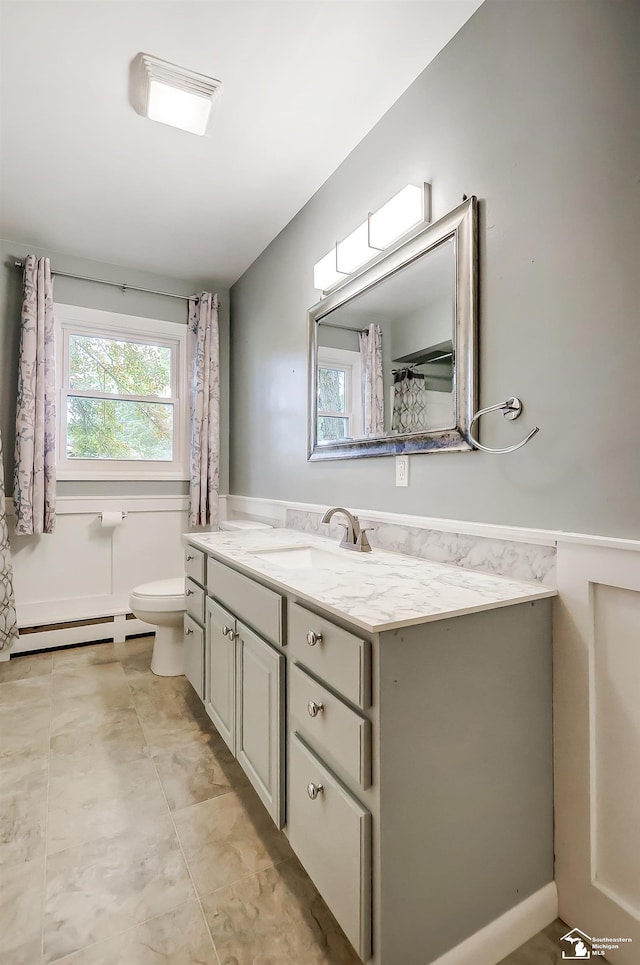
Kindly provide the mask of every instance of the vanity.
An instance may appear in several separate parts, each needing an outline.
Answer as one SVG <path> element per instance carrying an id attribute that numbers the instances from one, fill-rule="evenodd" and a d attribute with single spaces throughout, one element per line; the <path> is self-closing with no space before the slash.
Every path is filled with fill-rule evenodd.
<path id="1" fill-rule="evenodd" d="M 551 589 L 375 549 L 372 553 L 345 552 L 333 540 L 282 528 L 269 532 L 188 534 L 185 538 L 187 610 L 185 617 L 186 673 L 212 720 L 363 961 L 383 965 L 427 965 L 553 880 L 553 777 L 551 713 Z"/>

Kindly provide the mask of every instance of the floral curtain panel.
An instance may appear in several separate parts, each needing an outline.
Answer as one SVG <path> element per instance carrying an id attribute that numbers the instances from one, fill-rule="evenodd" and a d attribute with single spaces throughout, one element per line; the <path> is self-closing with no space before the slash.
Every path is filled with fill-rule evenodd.
<path id="1" fill-rule="evenodd" d="M 415 432 L 422 432 L 427 430 L 427 414 L 425 381 L 424 376 L 409 369 L 394 371 L 392 427 L 392 432 L 401 434 Z"/>
<path id="2" fill-rule="evenodd" d="M 359 344 L 362 366 L 363 428 L 365 436 L 376 436 L 384 434 L 384 396 L 382 350 L 382 335 L 380 326 L 372 323 L 367 330 L 358 333 Z"/>
<path id="3" fill-rule="evenodd" d="M 191 377 L 191 430 L 189 527 L 217 525 L 218 517 L 220 431 L 219 420 L 219 400 L 220 396 L 218 304 L 218 296 L 204 292 L 189 299 L 189 351 L 192 362 Z"/>
<path id="4" fill-rule="evenodd" d="M 12 575 L 12 569 L 9 557 L 9 543 L 5 503 L 4 480 L 2 472 L 2 440 L 0 435 L 0 650 L 10 649 L 18 635 Z"/>
<path id="5" fill-rule="evenodd" d="M 26 535 L 53 532 L 55 521 L 55 492 L 56 488 L 55 467 L 55 378 L 53 292 L 49 259 L 29 255 L 25 262 L 17 400 L 14 496 L 16 516 L 16 535 Z"/>

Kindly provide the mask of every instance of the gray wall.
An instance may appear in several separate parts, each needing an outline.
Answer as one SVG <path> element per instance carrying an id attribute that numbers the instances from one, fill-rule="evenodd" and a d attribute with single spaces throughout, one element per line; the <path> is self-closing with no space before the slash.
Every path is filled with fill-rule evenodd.
<path id="1" fill-rule="evenodd" d="M 240 494 L 640 538 L 640 393 L 637 386 L 640 361 L 640 127 L 638 111 L 640 84 L 640 5 L 634 0 L 488 0 L 232 288 L 231 491 Z M 472 192 L 480 198 L 480 397 L 485 406 L 517 393 L 525 402 L 525 414 L 515 425 L 489 415 L 482 430 L 486 444 L 511 443 L 535 423 L 541 433 L 523 450 L 502 458 L 478 452 L 412 456 L 409 489 L 396 489 L 391 457 L 328 464 L 306 462 L 305 311 L 318 297 L 312 286 L 313 263 L 406 183 L 432 180 L 434 216 L 438 218 Z"/>
<path id="2" fill-rule="evenodd" d="M 443 343 L 451 342 L 454 330 L 455 316 L 454 298 L 449 297 L 427 303 L 418 310 L 399 318 L 394 319 L 390 327 L 391 349 L 391 359 L 395 361 L 405 356 L 425 351 Z"/>
<path id="3" fill-rule="evenodd" d="M 13 492 L 13 480 L 15 432 L 15 413 L 22 285 L 22 272 L 13 266 L 16 259 L 23 260 L 28 253 L 50 256 L 52 269 L 188 295 L 201 290 L 216 291 L 220 297 L 221 389 L 221 491 L 226 493 L 228 482 L 228 428 L 229 292 L 210 279 L 176 279 L 122 268 L 31 246 L 0 240 L 0 422 L 4 452 L 5 482 L 8 495 Z M 54 300 L 63 303 L 150 318 L 187 323 L 187 303 L 180 300 L 137 292 L 128 292 L 124 295 L 116 288 L 65 278 L 54 278 Z M 178 494 L 188 492 L 188 483 L 177 481 L 78 482 L 60 481 L 57 488 L 60 495 Z"/>

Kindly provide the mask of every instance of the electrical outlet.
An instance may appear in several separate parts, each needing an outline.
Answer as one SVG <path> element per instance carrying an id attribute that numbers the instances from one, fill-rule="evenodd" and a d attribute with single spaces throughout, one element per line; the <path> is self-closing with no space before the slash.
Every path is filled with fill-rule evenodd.
<path id="1" fill-rule="evenodd" d="M 407 487 L 409 484 L 409 460 L 408 455 L 398 455 L 395 460 L 396 478 L 396 487 Z"/>

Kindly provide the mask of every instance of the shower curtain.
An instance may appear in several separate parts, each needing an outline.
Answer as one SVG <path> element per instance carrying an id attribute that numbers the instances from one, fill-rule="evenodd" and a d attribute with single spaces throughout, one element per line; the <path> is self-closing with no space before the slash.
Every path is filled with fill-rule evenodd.
<path id="1" fill-rule="evenodd" d="M 366 436 L 376 436 L 384 434 L 384 397 L 382 351 L 382 336 L 380 326 L 372 323 L 367 330 L 358 333 L 359 344 L 362 366 L 363 429 Z"/>
<path id="2" fill-rule="evenodd" d="M 406 433 L 426 431 L 427 426 L 425 377 L 409 368 L 400 370 L 394 371 L 392 427 L 392 433 Z"/>
<path id="3" fill-rule="evenodd" d="M 2 440 L 0 434 L 0 650 L 10 649 L 17 638 L 17 626 L 12 574 L 12 569 L 9 557 L 9 543 L 5 504 L 5 500 L 2 451 Z"/>
<path id="4" fill-rule="evenodd" d="M 56 488 L 55 463 L 55 378 L 53 292 L 49 259 L 27 255 L 24 267 L 24 283 L 17 396 L 14 494 L 16 517 L 16 535 L 26 535 L 53 532 L 55 521 L 55 492 Z"/>
<path id="5" fill-rule="evenodd" d="M 191 364 L 191 430 L 189 527 L 216 525 L 218 520 L 220 431 L 219 422 L 219 398 L 220 394 L 219 357 L 218 298 L 210 293 L 203 292 L 189 299 L 188 341 Z"/>

